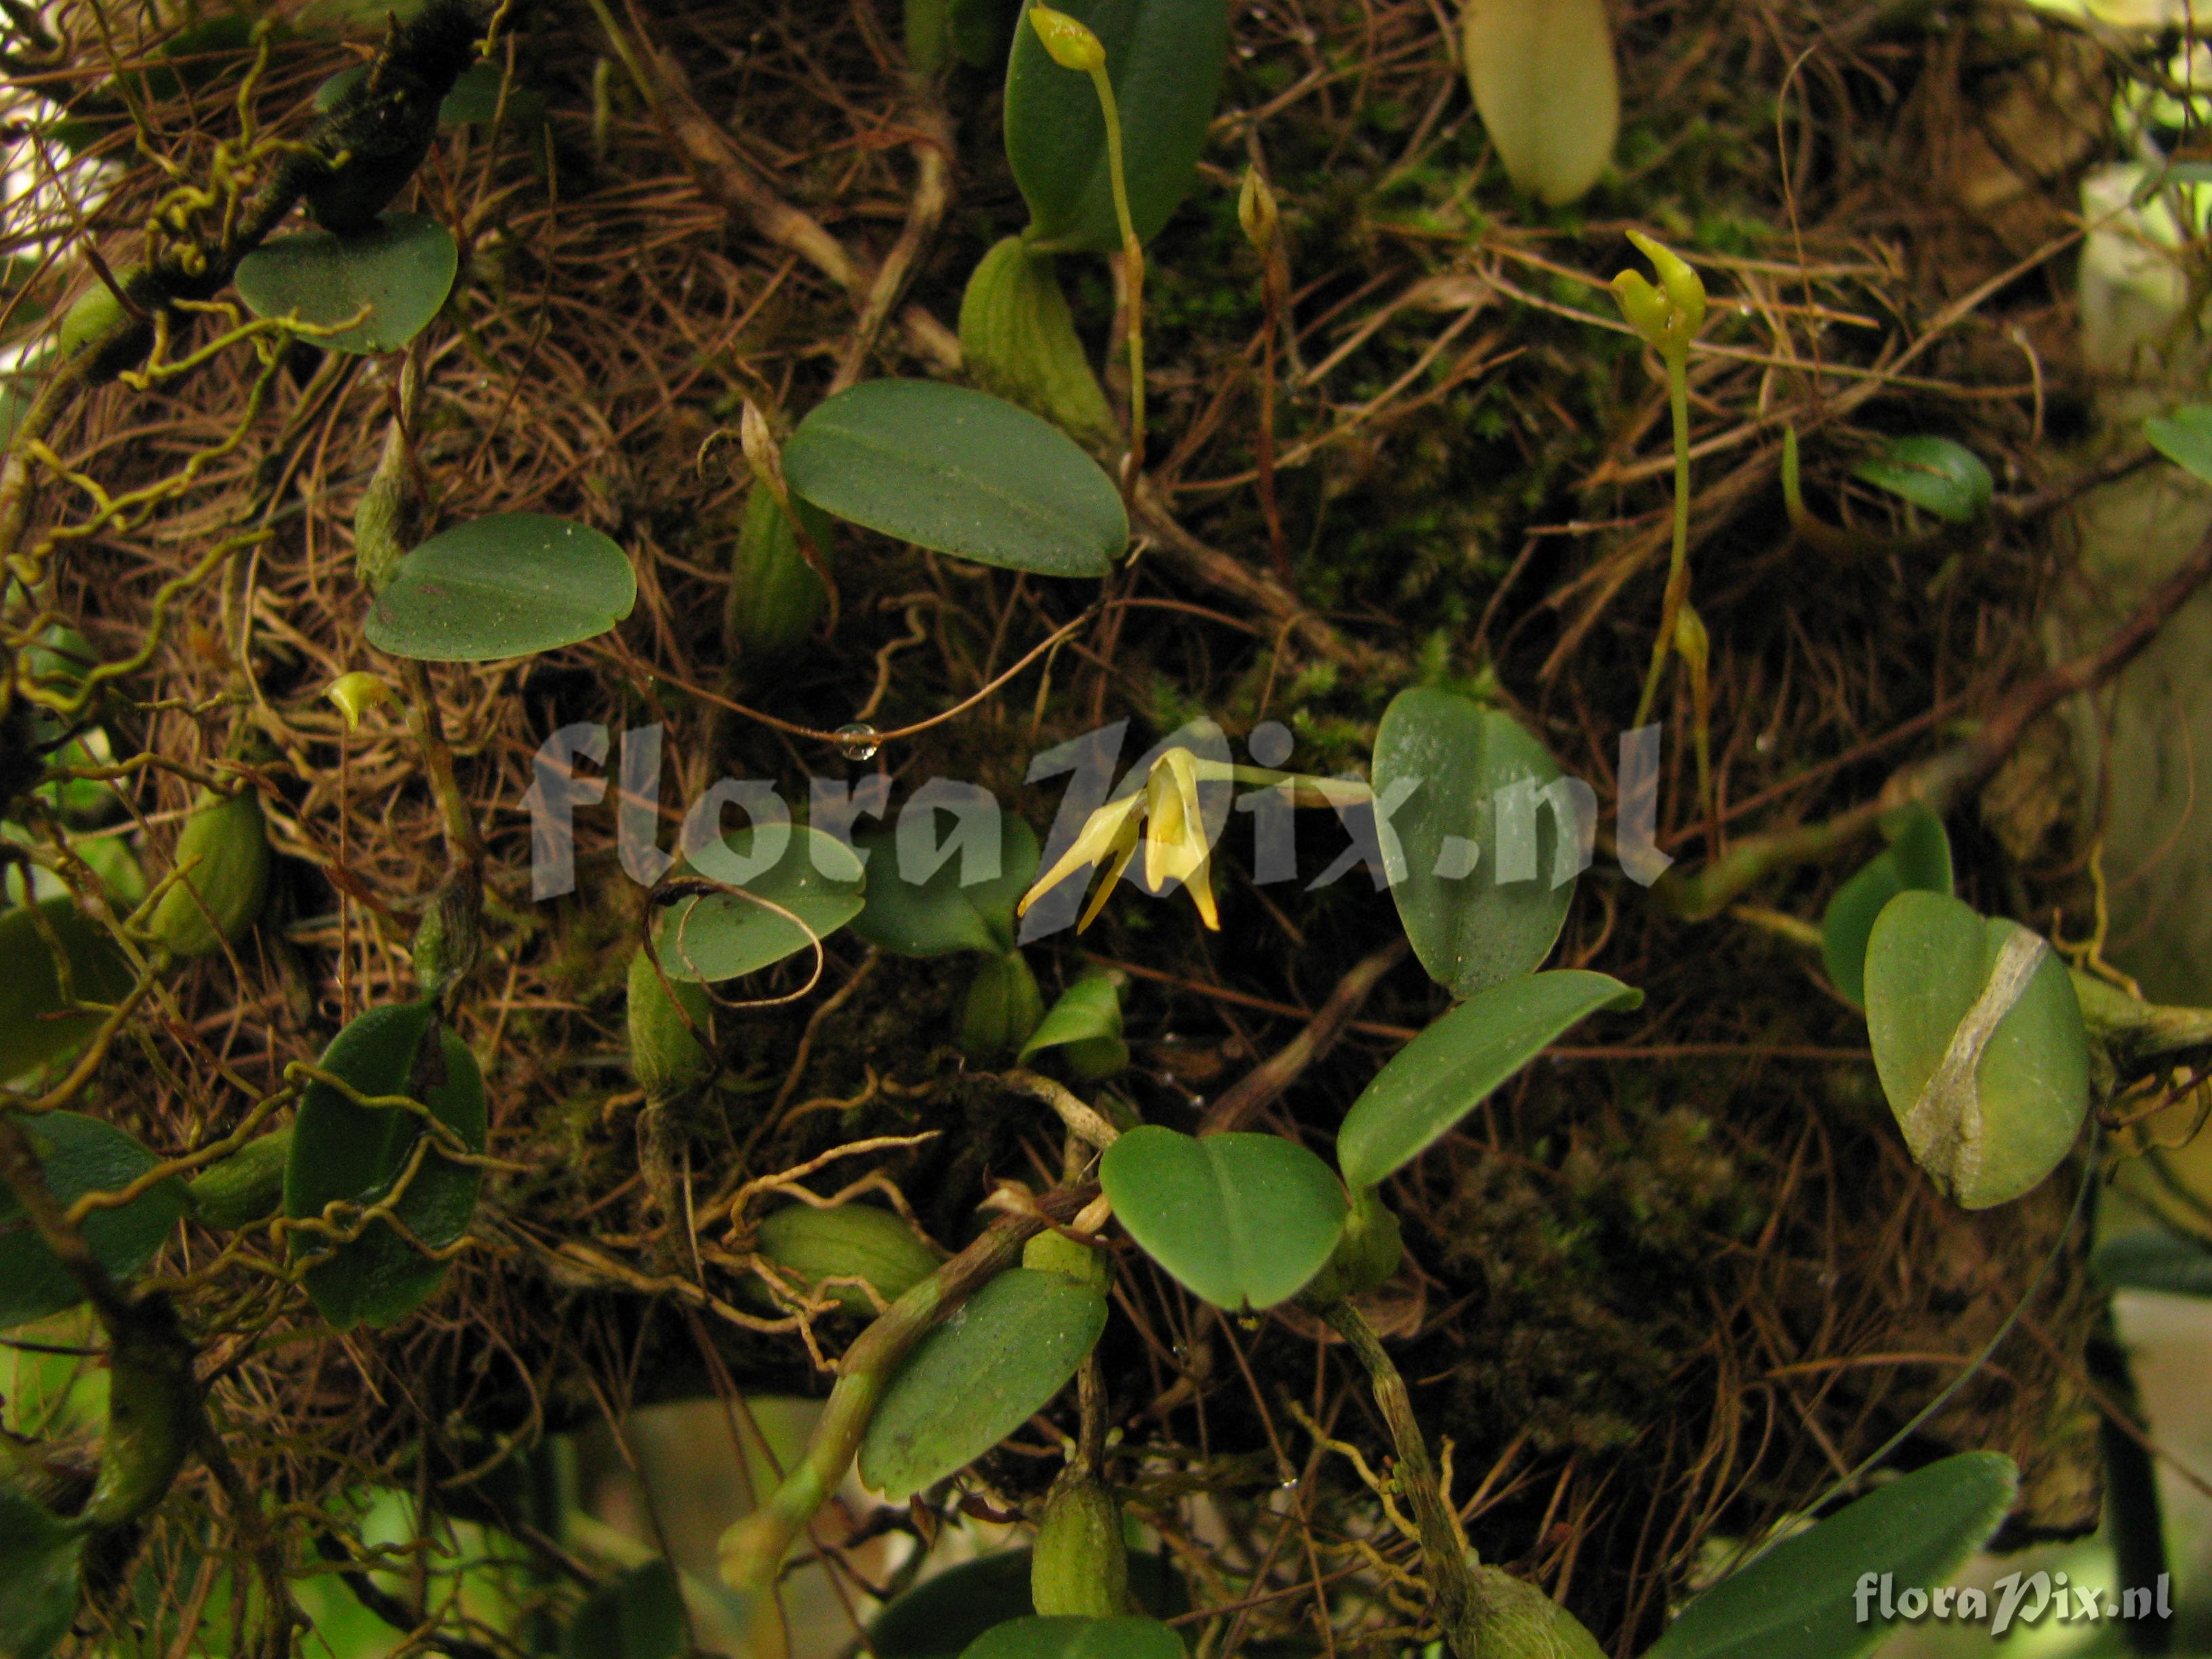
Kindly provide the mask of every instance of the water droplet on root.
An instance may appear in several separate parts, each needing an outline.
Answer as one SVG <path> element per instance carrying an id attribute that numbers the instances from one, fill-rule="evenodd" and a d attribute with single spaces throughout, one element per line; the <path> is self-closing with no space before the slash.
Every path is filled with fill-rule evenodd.
<path id="1" fill-rule="evenodd" d="M 864 722 L 852 722 L 837 728 L 833 736 L 841 753 L 848 762 L 862 763 L 873 758 L 881 746 L 880 735 L 876 728 Z"/>

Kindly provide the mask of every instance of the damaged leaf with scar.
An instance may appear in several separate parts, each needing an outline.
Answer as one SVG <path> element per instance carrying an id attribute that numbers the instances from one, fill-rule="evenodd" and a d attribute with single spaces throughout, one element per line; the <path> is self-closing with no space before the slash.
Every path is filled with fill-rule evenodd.
<path id="1" fill-rule="evenodd" d="M 2067 970 L 2040 937 L 2007 920 L 1983 918 L 1960 900 L 1938 893 L 1908 890 L 1886 905 L 1869 937 L 1865 981 L 1869 1030 L 1878 1074 L 1913 1157 L 1940 1188 L 1966 1208 L 1986 1208 L 2022 1196 L 2050 1175 L 2074 1145 L 2087 1112 L 2089 1088 L 2087 1043 L 2078 1003 Z"/>

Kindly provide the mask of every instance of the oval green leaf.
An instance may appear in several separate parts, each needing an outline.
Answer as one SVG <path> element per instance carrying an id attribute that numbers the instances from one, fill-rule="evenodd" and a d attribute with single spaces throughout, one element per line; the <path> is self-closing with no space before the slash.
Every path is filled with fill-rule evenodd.
<path id="1" fill-rule="evenodd" d="M 1509 714 L 1439 690 L 1413 689 L 1395 697 L 1378 727 L 1371 770 L 1379 800 L 1412 787 L 1392 814 L 1383 845 L 1391 866 L 1393 899 L 1416 956 L 1432 978 L 1462 999 L 1534 969 L 1551 951 L 1565 922 L 1580 862 L 1577 843 L 1562 838 L 1559 805 L 1572 806 L 1572 787 L 1540 742 Z M 1523 868 L 1500 869 L 1500 830 L 1531 827 L 1534 854 Z M 1505 823 L 1499 823 L 1501 791 L 1509 807 Z"/>
<path id="2" fill-rule="evenodd" d="M 79 1602 L 82 1531 L 57 1518 L 31 1495 L 9 1484 L 0 1482 L 0 1651 L 13 1659 L 45 1659 L 69 1632 Z"/>
<path id="3" fill-rule="evenodd" d="M 480 1170 L 442 1156 L 434 1139 L 390 1212 L 416 1243 L 378 1217 L 347 1241 L 335 1245 L 310 1233 L 295 1234 L 295 1250 L 308 1265 L 304 1283 L 317 1308 L 334 1326 L 390 1325 L 413 1311 L 441 1282 L 447 1263 L 423 1252 L 448 1247 L 463 1236 L 476 1209 Z M 427 1134 L 422 1116 L 403 1107 L 363 1107 L 325 1083 L 310 1084 L 296 1113 L 284 1183 L 284 1214 L 293 1218 L 320 1217 L 333 1202 L 365 1207 L 386 1202 Z M 483 1085 L 468 1045 L 442 1027 L 435 1060 L 422 1064 L 434 1010 L 428 1000 L 370 1009 L 339 1031 L 319 1064 L 365 1097 L 411 1095 L 473 1152 L 483 1151 L 486 1127 Z M 359 1214 L 341 1211 L 339 1225 L 349 1231 L 362 1222 Z"/>
<path id="4" fill-rule="evenodd" d="M 1855 467 L 1854 476 L 1888 492 L 1950 524 L 1967 524 L 1986 513 L 1993 499 L 1994 483 L 1987 465 L 1972 452 L 1948 439 L 1923 435 L 1893 439 L 1881 452 Z"/>
<path id="5" fill-rule="evenodd" d="M 1018 1054 L 1018 1061 L 1026 1066 L 1038 1054 L 1052 1050 L 1079 1079 L 1096 1080 L 1127 1067 L 1130 1056 L 1123 1035 L 1123 1018 L 1118 987 L 1109 974 L 1096 971 L 1080 979 L 1057 1000 Z"/>
<path id="6" fill-rule="evenodd" d="M 862 866 L 852 849 L 835 837 L 809 826 L 791 826 L 788 841 L 771 866 L 750 872 L 755 830 L 748 827 L 725 836 L 719 848 L 732 862 L 724 872 L 720 857 L 702 854 L 691 868 L 714 880 L 734 876 L 737 890 L 681 898 L 660 910 L 654 921 L 655 948 L 663 969 L 672 980 L 716 982 L 748 975 L 807 950 L 854 921 L 864 908 Z"/>
<path id="7" fill-rule="evenodd" d="M 2212 483 L 2212 404 L 2189 404 L 2176 409 L 2170 416 L 2149 417 L 2143 423 L 2144 436 L 2159 453 L 2201 481 Z"/>
<path id="8" fill-rule="evenodd" d="M 315 229 L 267 241 L 240 261 L 235 276 L 239 295 L 256 317 L 266 319 L 293 318 L 313 328 L 337 331 L 304 336 L 316 346 L 362 356 L 403 348 L 437 314 L 450 294 L 458 268 L 458 249 L 447 228 L 426 216 L 397 212 L 384 214 L 374 228 L 347 238 Z"/>
<path id="9" fill-rule="evenodd" d="M 1866 957 L 1865 984 L 1869 1030 L 1877 1073 L 1914 1158 L 1944 1192 L 1968 1209 L 2008 1202 L 2039 1184 L 2062 1161 L 2079 1134 L 2089 1103 L 2089 1053 L 2078 1001 L 2064 964 L 2040 939 L 2010 921 L 1983 918 L 1950 896 L 1909 890 L 1891 900 L 1875 924 Z"/>
<path id="10" fill-rule="evenodd" d="M 79 1048 L 98 1030 L 102 1017 L 74 1003 L 116 1001 L 127 995 L 135 981 L 128 961 L 106 932 L 82 915 L 67 896 L 57 896 L 33 907 L 18 906 L 0 913 L 0 1080 L 11 1079 Z M 68 963 L 74 1002 L 65 1000 L 54 955 L 40 929 L 41 921 L 58 942 Z"/>
<path id="11" fill-rule="evenodd" d="M 457 524 L 403 555 L 367 618 L 365 635 L 372 645 L 395 656 L 428 661 L 477 662 L 526 656 L 564 647 L 606 633 L 629 614 L 636 599 L 634 571 L 620 547 L 599 532 L 567 520 L 541 514 L 506 514 Z"/>
<path id="12" fill-rule="evenodd" d="M 782 455 L 787 480 L 793 493 L 834 515 L 908 543 L 974 562 L 1048 576 L 1101 578 L 1127 543 L 1127 521 L 1119 494 L 1105 473 L 1066 434 L 1028 410 L 982 392 L 921 380 L 881 380 L 862 383 L 825 401 L 802 421 Z"/>
<path id="13" fill-rule="evenodd" d="M 1127 189 L 1134 231 L 1144 243 L 1157 234 L 1190 188 L 1219 96 L 1228 43 L 1227 0 L 1062 0 L 1058 8 L 1087 24 L 1103 44 L 1123 137 Z M 1005 125 L 1008 158 L 1031 216 L 1030 239 L 1042 250 L 1117 251 L 1122 239 L 1112 192 L 1104 119 L 1091 76 L 1055 64 L 1032 27 L 1018 26 L 1006 85 Z"/>
<path id="14" fill-rule="evenodd" d="M 1892 817 L 1882 827 L 1893 843 L 1845 883 L 1831 901 L 1820 922 L 1823 960 L 1832 984 L 1855 1006 L 1864 1006 L 1864 973 L 1867 944 L 1875 921 L 1891 899 L 1906 890 L 1951 894 L 1954 887 L 1950 847 L 1941 818 L 1923 803 L 1914 801 Z"/>
<path id="15" fill-rule="evenodd" d="M 72 1112 L 55 1111 L 16 1119 L 29 1136 L 48 1189 L 58 1202 L 69 1206 L 88 1193 L 121 1191 L 161 1161 L 134 1137 L 105 1121 Z M 0 1329 L 18 1326 L 73 1307 L 85 1298 L 79 1283 L 31 1229 L 8 1188 L 0 1185 Z M 128 1279 L 152 1260 L 188 1206 L 185 1188 L 174 1178 L 161 1182 L 125 1206 L 89 1211 L 82 1229 L 87 1243 L 111 1278 Z"/>
<path id="16" fill-rule="evenodd" d="M 645 1563 L 593 1591 L 579 1608 L 562 1642 L 562 1659 L 678 1659 L 689 1650 L 682 1595 L 675 1572 L 665 1560 L 654 1559 Z"/>
<path id="17" fill-rule="evenodd" d="M 1171 1627 L 1148 1618 L 1129 1615 L 1112 1618 L 1054 1617 L 1032 1616 L 998 1626 L 973 1642 L 963 1652 L 961 1659 L 1188 1659 L 1182 1639 Z"/>
<path id="18" fill-rule="evenodd" d="M 863 1481 L 896 1503 L 951 1475 L 997 1444 L 1059 1393 L 1090 1352 L 1104 1327 L 1107 1311 L 1103 1297 L 1064 1274 L 1015 1268 L 997 1275 L 921 1340 L 890 1380 L 862 1438 L 858 1463 Z"/>
<path id="19" fill-rule="evenodd" d="M 1979 1450 L 1953 1456 L 1905 1476 L 1776 1547 L 1692 1602 L 1646 1656 L 1646 1659 L 1857 1659 L 1896 1633 L 1892 1624 L 1859 1613 L 1858 1586 L 1887 1574 L 1897 1586 L 1939 1587 L 1992 1534 L 2012 1505 L 2018 1474 L 2008 1457 Z"/>
<path id="20" fill-rule="evenodd" d="M 1570 969 L 1527 975 L 1487 988 L 1438 1018 L 1389 1061 L 1353 1103 L 1338 1135 L 1338 1162 L 1346 1183 L 1356 1188 L 1374 1186 L 1435 1144 L 1485 1098 L 1576 1023 L 1601 1010 L 1633 1008 L 1642 1002 L 1642 993 L 1601 974 Z"/>
<path id="21" fill-rule="evenodd" d="M 1015 950 L 1015 907 L 1035 878 L 1040 854 L 1036 836 L 1027 823 L 1012 813 L 1001 814 L 999 874 L 963 886 L 964 858 L 956 854 L 921 880 L 909 880 L 899 856 L 896 835 L 890 827 L 854 836 L 854 844 L 865 857 L 867 878 L 864 905 L 852 924 L 856 936 L 896 955 L 923 958 L 968 950 L 1000 955 Z"/>
<path id="22" fill-rule="evenodd" d="M 1231 1133 L 1198 1139 L 1158 1126 L 1142 1126 L 1117 1139 L 1101 1160 L 1101 1185 L 1119 1219 L 1138 1245 L 1195 1296 L 1231 1311 L 1268 1308 L 1297 1294 L 1328 1264 L 1349 1208 L 1346 1194 L 1328 1167 L 1304 1146 L 1277 1135 Z"/>

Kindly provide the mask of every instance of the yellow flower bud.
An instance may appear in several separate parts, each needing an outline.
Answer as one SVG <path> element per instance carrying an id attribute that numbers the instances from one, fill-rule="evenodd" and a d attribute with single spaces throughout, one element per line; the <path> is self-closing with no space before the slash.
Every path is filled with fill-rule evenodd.
<path id="1" fill-rule="evenodd" d="M 356 730 L 364 713 L 391 700 L 394 694 L 392 685 L 377 674 L 366 671 L 355 671 L 341 677 L 325 689 L 325 696 L 337 706 L 344 719 L 348 731 Z"/>
<path id="2" fill-rule="evenodd" d="M 1651 261 L 1664 294 L 1680 318 L 1684 342 L 1698 334 L 1705 319 L 1707 300 L 1704 284 L 1694 268 L 1663 244 L 1641 232 L 1631 228 L 1627 234 L 1632 244 Z"/>
<path id="3" fill-rule="evenodd" d="M 1279 234 L 1279 222 L 1276 201 L 1267 182 L 1256 167 L 1248 167 L 1240 189 L 1238 205 L 1239 222 L 1249 241 L 1263 254 L 1272 246 Z"/>
<path id="4" fill-rule="evenodd" d="M 1671 310 L 1664 296 L 1638 271 L 1624 270 L 1611 283 L 1616 301 L 1631 327 L 1652 347 L 1660 349 L 1663 345 Z"/>
<path id="5" fill-rule="evenodd" d="M 1093 74 L 1105 68 L 1106 56 L 1102 42 L 1090 27 L 1073 15 L 1041 4 L 1031 4 L 1027 16 L 1048 54 L 1062 68 Z"/>

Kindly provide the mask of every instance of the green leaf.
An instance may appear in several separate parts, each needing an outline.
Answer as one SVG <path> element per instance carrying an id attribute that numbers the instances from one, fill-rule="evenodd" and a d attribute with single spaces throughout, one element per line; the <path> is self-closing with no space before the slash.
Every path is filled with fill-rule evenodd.
<path id="1" fill-rule="evenodd" d="M 1852 1659 L 1870 1651 L 1897 1632 L 1880 1618 L 1860 1619 L 1858 1585 L 1887 1572 L 1898 1586 L 1938 1587 L 1991 1535 L 2011 1506 L 2018 1474 L 2008 1457 L 1979 1450 L 1944 1459 L 1886 1486 L 1776 1547 L 1690 1603 L 1645 1659 Z"/>
<path id="2" fill-rule="evenodd" d="M 866 1431 L 859 1454 L 859 1468 L 865 1483 L 896 1503 L 946 1478 L 996 1445 L 1056 1395 L 1092 1348 L 1104 1327 L 1108 1308 L 1101 1294 L 1063 1274 L 1016 1268 L 998 1274 L 921 1340 L 892 1376 Z"/>
<path id="3" fill-rule="evenodd" d="M 1893 843 L 1848 880 L 1832 899 L 1820 922 L 1823 959 L 1832 984 L 1856 1006 L 1864 1007 L 1864 973 L 1867 944 L 1875 921 L 1890 900 L 1906 890 L 1950 895 L 1954 888 L 1950 848 L 1941 818 L 1923 803 L 1914 801 L 1885 821 L 1882 828 Z"/>
<path id="4" fill-rule="evenodd" d="M 1987 511 L 1994 496 L 1994 483 L 1986 465 L 1969 450 L 1946 438 L 1921 435 L 1891 440 L 1880 453 L 1855 467 L 1853 476 L 1886 490 L 1951 524 L 1968 524 Z"/>
<path id="5" fill-rule="evenodd" d="M 79 1531 L 56 1517 L 27 1492 L 0 1481 L 0 1652 L 13 1659 L 44 1659 L 68 1634 L 79 1602 L 82 1540 Z"/>
<path id="6" fill-rule="evenodd" d="M 0 914 L 0 1080 L 11 1079 L 79 1048 L 98 1030 L 102 1017 L 89 1011 L 67 1012 L 55 958 L 39 927 L 41 918 L 58 941 L 68 964 L 76 1001 L 113 1002 L 127 995 L 135 981 L 129 963 L 106 933 L 81 914 L 69 897 L 58 896 L 33 907 L 17 906 Z"/>
<path id="7" fill-rule="evenodd" d="M 2147 418 L 2143 426 L 2144 435 L 2158 453 L 2201 481 L 2212 483 L 2212 404 L 2189 404 L 2176 409 L 2170 416 Z"/>
<path id="8" fill-rule="evenodd" d="M 1060 9 L 1089 26 L 1104 46 L 1122 133 L 1129 207 L 1139 240 L 1150 242 L 1190 188 L 1218 99 L 1229 39 L 1226 0 L 1062 0 Z M 1104 118 L 1090 76 L 1054 64 L 1033 27 L 1018 26 L 1006 87 L 1005 122 L 1007 155 L 1032 217 L 1030 236 L 1042 250 L 1117 251 L 1122 239 L 1112 195 Z"/>
<path id="9" fill-rule="evenodd" d="M 37 1152 L 46 1187 L 59 1203 L 70 1206 L 88 1192 L 118 1192 L 156 1166 L 161 1160 L 132 1136 L 102 1121 L 65 1110 L 18 1117 Z M 79 1283 L 33 1231 L 7 1187 L 0 1185 L 0 1329 L 21 1325 L 73 1307 L 85 1298 Z M 118 1208 L 94 1208 L 82 1227 L 87 1243 L 111 1277 L 122 1280 L 137 1273 L 156 1255 L 188 1206 L 184 1185 L 172 1177 Z"/>
<path id="10" fill-rule="evenodd" d="M 1539 741 L 1508 714 L 1444 691 L 1414 688 L 1395 697 L 1378 727 L 1371 770 L 1379 799 L 1408 781 L 1415 786 L 1390 818 L 1404 863 L 1393 870 L 1393 898 L 1416 956 L 1432 978 L 1462 999 L 1535 969 L 1556 943 L 1573 896 L 1573 880 L 1555 883 L 1562 861 L 1575 864 L 1573 844 L 1562 848 L 1558 813 L 1548 805 L 1534 811 L 1534 875 L 1500 884 L 1498 793 L 1525 782 L 1541 793 L 1561 779 L 1560 769 Z"/>
<path id="11" fill-rule="evenodd" d="M 1347 1115 L 1338 1137 L 1338 1164 L 1348 1185 L 1362 1188 L 1377 1184 L 1441 1139 L 1481 1101 L 1574 1024 L 1601 1010 L 1635 1008 L 1642 1002 L 1642 993 L 1600 973 L 1570 969 L 1534 974 L 1492 987 L 1443 1015 L 1399 1052 L 1359 1096 Z"/>
<path id="12" fill-rule="evenodd" d="M 923 958 L 968 950 L 1001 955 L 1015 950 L 1015 906 L 1035 877 L 1040 856 L 1036 836 L 1026 822 L 1011 813 L 1001 814 L 1000 872 L 994 877 L 963 886 L 964 856 L 955 854 L 920 881 L 909 880 L 899 858 L 896 833 L 889 827 L 854 836 L 854 844 L 865 854 L 867 875 L 865 903 L 852 924 L 854 933 L 866 941 L 896 955 Z"/>
<path id="13" fill-rule="evenodd" d="M 1869 1030 L 1877 1072 L 1913 1156 L 1940 1188 L 1968 1209 L 2008 1202 L 2037 1186 L 2062 1161 L 2079 1134 L 2089 1103 L 2089 1052 L 2078 1002 L 2064 964 L 2039 938 L 2010 921 L 1983 918 L 1950 896 L 1909 890 L 1891 900 L 1875 925 L 1866 957 L 1865 984 Z"/>
<path id="14" fill-rule="evenodd" d="M 1130 1237 L 1182 1285 L 1207 1302 L 1231 1311 L 1273 1306 L 1302 1290 L 1330 1259 L 1349 1206 L 1343 1189 L 1326 1164 L 1297 1143 L 1271 1134 L 1224 1133 L 1198 1139 L 1158 1126 L 1142 1126 L 1119 1137 L 1101 1160 L 1101 1186 Z"/>
<path id="15" fill-rule="evenodd" d="M 476 662 L 526 656 L 564 647 L 607 632 L 630 613 L 635 599 L 635 573 L 621 548 L 598 531 L 556 516 L 529 513 L 498 514 L 453 526 L 402 556 L 368 616 L 364 633 L 371 644 L 393 655 L 418 660 Z"/>
<path id="16" fill-rule="evenodd" d="M 386 1201 L 427 1134 L 422 1116 L 402 1107 L 362 1107 L 325 1083 L 308 1086 L 296 1114 L 284 1182 L 284 1213 L 294 1219 L 321 1216 L 333 1201 L 366 1207 Z M 475 1153 L 483 1151 L 486 1127 L 483 1079 L 467 1044 L 442 1026 L 435 1062 L 425 1064 L 422 1051 L 433 1024 L 434 1006 L 428 1000 L 374 1008 L 354 1018 L 334 1039 L 319 1065 L 365 1097 L 410 1095 Z M 295 1235 L 298 1255 L 309 1263 L 304 1282 L 317 1308 L 334 1326 L 390 1325 L 410 1313 L 437 1288 L 447 1267 L 379 1218 L 348 1242 L 334 1246 L 310 1233 Z M 480 1170 L 443 1157 L 433 1141 L 391 1213 L 424 1249 L 439 1249 L 462 1237 L 474 1212 L 480 1185 Z M 356 1214 L 342 1212 L 339 1225 L 349 1231 L 360 1222 Z"/>
<path id="17" fill-rule="evenodd" d="M 934 1573 L 885 1607 L 868 1629 L 869 1645 L 878 1659 L 958 1659 L 971 1643 L 1000 1624 L 1029 1616 L 1033 1611 L 1031 1595 L 1032 1551 L 1025 1548 L 1000 1552 Z M 1129 1587 L 1133 1607 L 1152 1617 L 1167 1620 L 1191 1610 L 1187 1588 L 1164 1558 L 1152 1552 L 1132 1551 L 1129 1559 Z"/>
<path id="18" fill-rule="evenodd" d="M 499 65 L 480 62 L 462 71 L 439 107 L 440 124 L 455 125 L 489 123 L 496 112 L 504 71 Z M 319 113 L 327 113 L 367 72 L 367 65 L 357 65 L 338 71 L 319 86 L 312 98 L 312 107 Z M 542 108 L 542 97 L 520 86 L 508 92 L 508 115 L 514 116 L 520 105 L 528 100 Z"/>
<path id="19" fill-rule="evenodd" d="M 2089 1261 L 2093 1273 L 2107 1286 L 2212 1298 L 2212 1248 L 2161 1226 L 2149 1226 L 2106 1240 L 2095 1248 Z"/>
<path id="20" fill-rule="evenodd" d="M 789 489 L 828 513 L 901 540 L 978 562 L 1049 576 L 1103 578 L 1128 542 L 1127 521 L 1118 492 L 1105 473 L 1065 434 L 1030 411 L 982 392 L 922 380 L 878 380 L 862 383 L 823 402 L 803 419 L 783 453 Z"/>
<path id="21" fill-rule="evenodd" d="M 743 875 L 732 884 L 738 890 L 679 899 L 661 910 L 654 921 L 655 946 L 662 968 L 672 980 L 717 982 L 748 975 L 805 951 L 854 921 L 864 908 L 862 866 L 851 848 L 821 830 L 795 824 L 774 865 L 750 873 L 756 831 L 749 827 L 732 831 L 719 845 L 719 856 L 703 853 L 686 868 L 713 880 Z M 736 861 L 723 870 L 722 858 Z"/>
<path id="22" fill-rule="evenodd" d="M 678 1659 L 689 1650 L 681 1592 L 675 1573 L 665 1561 L 654 1559 L 595 1590 L 580 1607 L 562 1643 L 562 1659 Z"/>
<path id="23" fill-rule="evenodd" d="M 1137 1616 L 1099 1618 L 1032 1616 L 998 1626 L 969 1644 L 961 1659 L 1187 1659 L 1186 1650 L 1174 1629 L 1156 1620 Z"/>
<path id="24" fill-rule="evenodd" d="M 1073 1074 L 1084 1080 L 1096 1080 L 1127 1067 L 1130 1054 L 1122 1036 L 1123 1019 L 1118 988 L 1111 976 L 1102 970 L 1085 975 L 1059 998 L 1018 1052 L 1018 1060 L 1025 1066 L 1037 1054 L 1054 1049 Z"/>
<path id="25" fill-rule="evenodd" d="M 458 247 L 446 227 L 424 215 L 393 212 L 382 216 L 375 228 L 344 238 L 318 229 L 271 240 L 243 258 L 234 276 L 240 296 L 257 318 L 282 319 L 295 315 L 301 323 L 337 332 L 305 336 L 319 347 L 364 356 L 395 350 L 409 343 L 439 313 L 451 291 L 458 267 Z M 366 308 L 370 314 L 356 325 L 341 328 Z"/>
<path id="26" fill-rule="evenodd" d="M 930 1577 L 884 1607 L 868 1629 L 868 1644 L 878 1659 L 957 1659 L 971 1642 L 1000 1623 L 1029 1616 L 1034 1612 L 1030 1594 L 1031 1551 L 1021 1549 L 997 1553 L 956 1565 Z"/>

